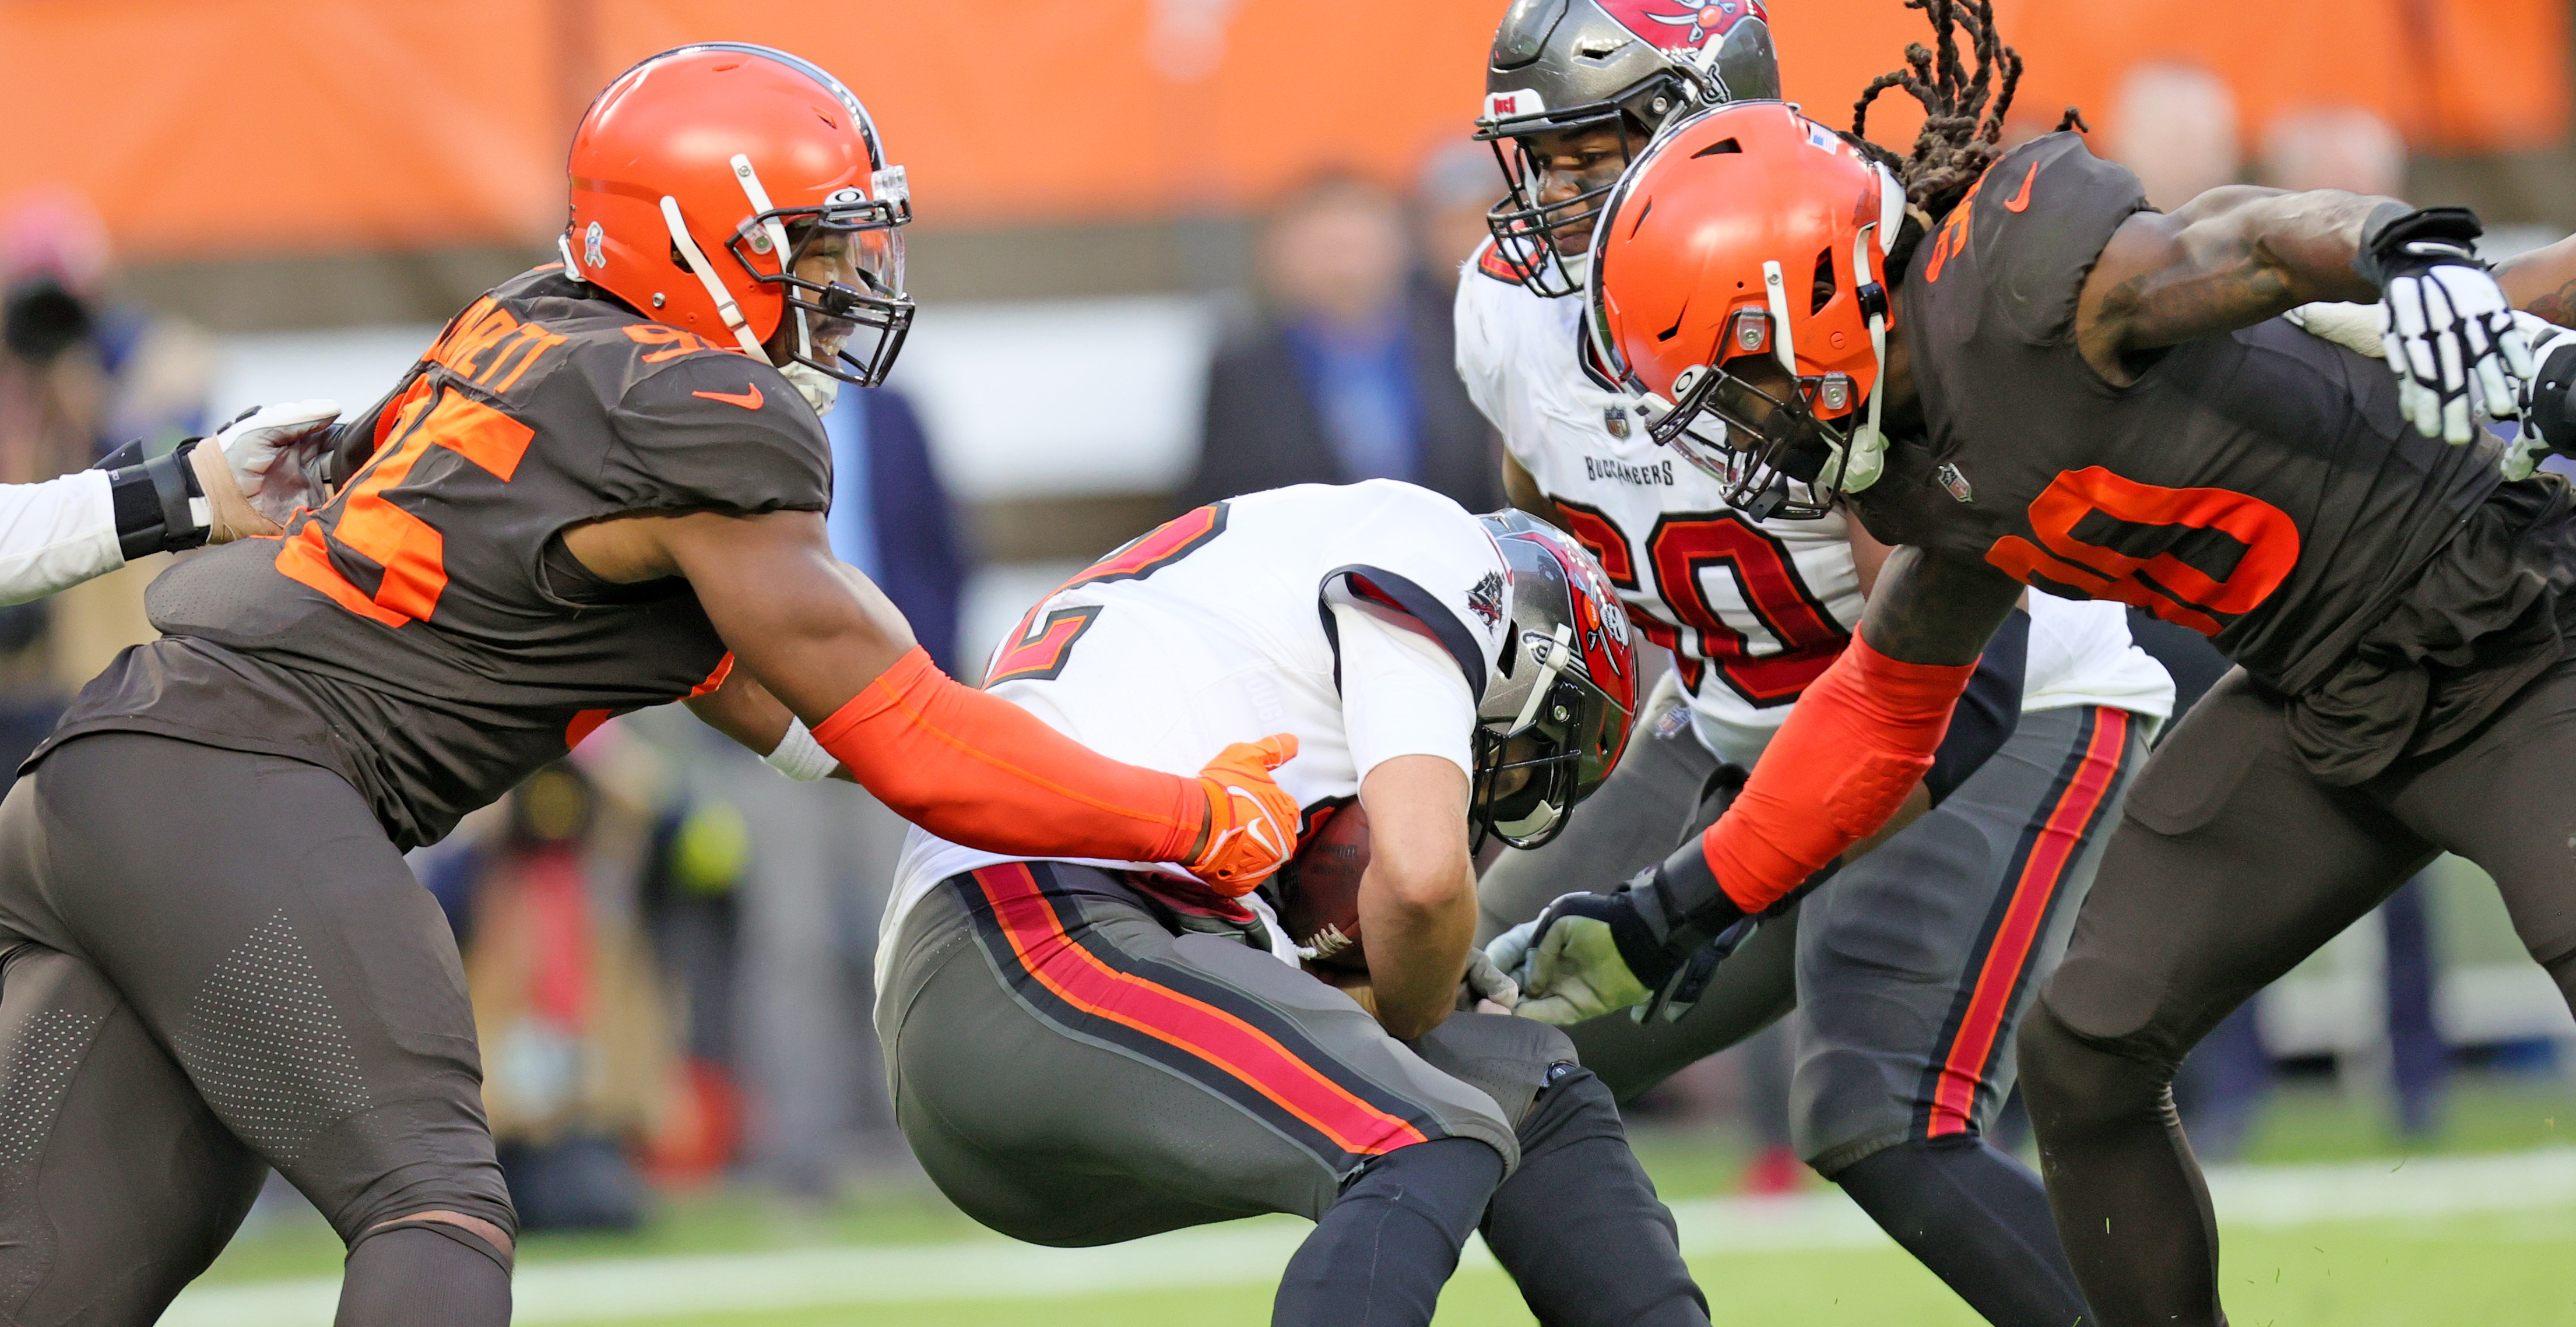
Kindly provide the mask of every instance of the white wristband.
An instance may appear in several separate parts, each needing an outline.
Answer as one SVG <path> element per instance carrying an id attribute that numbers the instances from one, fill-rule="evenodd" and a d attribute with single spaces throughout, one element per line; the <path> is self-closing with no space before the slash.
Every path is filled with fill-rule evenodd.
<path id="1" fill-rule="evenodd" d="M 791 716 L 788 728 L 776 747 L 763 760 L 789 778 L 801 782 L 818 781 L 831 775 L 839 766 L 839 761 L 820 745 L 801 721 Z"/>

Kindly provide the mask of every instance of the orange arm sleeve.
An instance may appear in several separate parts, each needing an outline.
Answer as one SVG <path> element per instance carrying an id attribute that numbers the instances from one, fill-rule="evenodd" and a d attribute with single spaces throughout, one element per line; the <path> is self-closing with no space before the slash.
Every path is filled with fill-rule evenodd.
<path id="1" fill-rule="evenodd" d="M 1953 709 L 1976 667 L 1910 664 L 1887 657 L 1856 634 L 1835 663 L 1802 695 L 1728 812 L 1704 834 L 1700 843 L 1710 869 L 1730 899 L 1747 913 L 1758 913 L 1783 897 L 1853 844 L 1880 829 L 1932 764 Z"/>
<path id="2" fill-rule="evenodd" d="M 949 679 L 916 647 L 813 730 L 814 738 L 866 788 L 899 814 L 945 839 L 973 848 L 1038 857 L 1068 857 L 1150 862 L 1187 861 L 1205 826 L 1205 802 L 1190 779 L 1113 761 L 1066 737 L 1016 705 Z"/>

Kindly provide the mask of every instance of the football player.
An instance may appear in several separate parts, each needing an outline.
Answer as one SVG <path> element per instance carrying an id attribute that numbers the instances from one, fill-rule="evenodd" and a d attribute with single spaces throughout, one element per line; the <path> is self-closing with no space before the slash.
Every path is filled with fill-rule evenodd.
<path id="1" fill-rule="evenodd" d="M 1384 480 L 1259 492 L 1198 509 L 1119 549 L 1036 606 L 990 659 L 988 687 L 1074 739 L 1151 767 L 1184 768 L 1226 744 L 1284 728 L 1299 744 L 1278 779 L 1312 816 L 1357 799 L 1370 837 L 1356 908 L 1365 972 L 1319 981 L 1300 961 L 1333 957 L 1285 930 L 1269 898 L 1225 899 L 1152 861 L 1046 859 L 964 846 L 915 830 L 881 932 L 878 1017 L 901 1127 L 933 1180 L 964 1210 L 995 1230 L 1042 1245 L 1089 1246 L 1260 1212 L 1293 1211 L 1318 1222 L 1279 1286 L 1273 1321 L 1282 1324 L 1427 1323 L 1465 1237 L 1479 1227 L 1539 1319 L 1552 1324 L 1705 1324 L 1707 1309 L 1679 1259 L 1671 1222 L 1624 1143 L 1615 1102 L 1556 1028 L 1492 1013 L 1455 1013 L 1464 973 L 1477 993 L 1511 999 L 1489 968 L 1468 975 L 1476 907 L 1470 844 L 1487 831 L 1533 843 L 1557 831 L 1618 758 L 1632 724 L 1634 660 L 1623 610 L 1597 565 L 1568 539 L 1518 513 L 1478 518 L 1428 489 Z"/>
<path id="2" fill-rule="evenodd" d="M 2053 1209 L 2087 1300 L 2105 1325 L 2221 1323 L 2213 1211 L 2169 1098 L 2174 1066 L 2220 1018 L 2370 909 L 2441 849 L 2476 860 L 2495 877 L 2526 948 L 2576 1004 L 2576 861 L 2565 850 L 2563 779 L 2576 694 L 2565 642 L 2576 548 L 2569 486 L 2551 476 L 2509 482 L 2475 419 L 2509 413 L 2535 366 L 2499 287 L 2476 257 L 2473 215 L 2353 194 L 2222 187 L 2164 215 L 2148 208 L 2136 179 L 2064 129 L 2005 152 L 1996 147 L 2019 60 L 1995 41 L 1990 9 L 1933 5 L 1943 47 L 1964 57 L 1882 77 L 1921 98 L 1933 118 L 1903 157 L 1767 104 L 1723 107 L 1668 133 L 1619 186 L 1593 254 L 1596 306 L 1615 371 L 1671 406 L 1658 423 L 1686 446 L 1704 417 L 1728 423 L 1723 455 L 1757 485 L 1782 470 L 1841 492 L 1876 535 L 1898 544 L 1853 644 L 1809 692 L 1723 820 L 1603 909 L 1616 943 L 1585 952 L 1594 979 L 1654 986 L 1688 948 L 1769 903 L 1883 821 L 1929 753 L 1978 649 L 2026 584 L 2128 603 L 2204 633 L 2238 665 L 2167 737 L 2136 782 L 2060 967 L 2026 1022 L 2019 1055 Z M 1761 356 L 1731 351 L 1733 328 L 1774 314 L 1768 288 L 1824 270 L 1867 303 L 1872 354 L 1846 367 L 1811 340 Z M 2300 330 L 2278 315 L 2314 300 L 2386 302 L 2385 365 Z"/>
<path id="3" fill-rule="evenodd" d="M 769 752 L 795 730 L 893 807 L 955 840 L 999 851 L 1175 862 L 1222 896 L 1270 874 L 1293 836 L 1295 808 L 1264 773 L 1294 742 L 1226 748 L 1198 779 L 1118 763 L 1078 746 L 1019 709 L 938 675 L 877 589 L 832 559 L 824 533 L 830 457 L 814 404 L 839 382 L 880 378 L 908 322 L 897 233 L 910 204 L 861 104 L 828 73 L 765 47 L 708 43 L 649 58 L 611 83 L 576 130 L 564 262 L 514 277 L 461 312 L 385 399 L 342 427 L 342 457 L 367 457 L 331 500 L 272 539 L 239 541 L 174 568 L 147 595 L 160 640 L 129 649 L 83 691 L 0 810 L 0 1072 L 8 1106 L 0 1159 L 0 1318 L 21 1324 L 146 1323 L 221 1249 L 273 1166 L 313 1201 L 348 1246 L 340 1324 L 499 1324 L 507 1319 L 514 1218 L 479 1101 L 475 1029 L 453 938 L 401 858 L 563 753 L 612 714 L 684 698 L 708 721 Z"/>
<path id="4" fill-rule="evenodd" d="M 1962 709 L 1912 810 L 1930 813 L 1763 926 L 1676 1019 L 1634 1020 L 1558 988 L 1522 1012 L 1569 1022 L 1584 1060 L 1624 1100 L 1785 1015 L 1795 1040 L 1792 1139 L 1802 1155 L 1992 1323 L 2064 1327 L 2084 1314 L 2035 1173 L 1982 1136 L 2013 1084 L 2012 1034 L 2024 1006 L 2061 951 L 2123 789 L 2173 696 L 2165 671 L 2131 645 L 2123 608 L 2036 595 L 1983 654 L 1980 694 Z M 1814 501 L 1803 485 L 1737 494 L 1726 470 L 1656 441 L 1630 392 L 1584 372 L 1582 301 L 1579 296 L 1593 226 L 1627 160 L 1661 125 L 1731 98 L 1779 96 L 1763 9 L 1695 10 L 1705 28 L 1656 22 L 1660 6 L 1577 1 L 1513 7 L 1495 39 L 1479 133 L 1497 146 L 1510 192 L 1457 294 L 1459 366 L 1473 396 L 1506 437 L 1506 482 L 1516 504 L 1561 525 L 1602 557 L 1645 636 L 1673 651 L 1678 665 L 1641 711 L 1647 731 L 1575 829 L 1537 852 L 1505 854 L 1479 883 L 1486 938 L 1522 924 L 1493 954 L 1517 963 L 1533 918 L 1568 889 L 1608 891 L 1705 825 L 1814 680 L 1845 647 L 1883 550 L 1837 510 L 1787 511 Z M 1802 298 L 1790 337 L 1833 338 L 1866 354 L 1865 327 L 1848 300 L 1813 311 Z"/>

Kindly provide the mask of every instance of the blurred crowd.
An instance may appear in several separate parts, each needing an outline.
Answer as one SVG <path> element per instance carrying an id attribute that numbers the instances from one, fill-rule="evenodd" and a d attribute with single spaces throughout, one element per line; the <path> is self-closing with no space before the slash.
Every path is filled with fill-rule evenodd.
<path id="1" fill-rule="evenodd" d="M 414 859 L 462 942 L 484 1049 L 487 1105 L 527 1227 L 627 1227 L 644 1218 L 654 1188 L 741 1176 L 817 1204 L 869 1168 L 909 1165 L 893 1124 L 869 1013 L 876 926 L 905 826 L 852 784 L 792 784 L 675 709 L 628 716 Z M 1500 186 L 1491 154 L 1464 141 L 1430 155 L 1408 191 L 1351 170 L 1318 173 L 1271 202 L 1256 231 L 1252 288 L 1241 292 L 1209 357 L 1197 453 L 1175 505 L 1288 484 L 1393 477 L 1428 485 L 1476 511 L 1502 506 L 1499 444 L 1452 369 L 1451 298 Z M 105 228 L 78 196 L 47 192 L 0 209 L 0 285 L 7 299 L 0 362 L 0 482 L 27 482 L 78 469 L 133 436 L 171 441 L 206 430 L 209 338 L 120 298 Z M 973 560 L 958 506 L 943 486 L 920 418 L 897 389 L 846 390 L 825 423 L 835 451 L 833 548 L 888 592 L 942 668 L 972 678 L 982 661 L 961 656 L 960 615 Z M 2227 86 L 2203 69 L 2155 62 L 2124 84 L 2108 150 L 2136 169 L 2159 206 L 2232 182 L 2401 193 L 2407 162 L 2398 135 L 2364 110 L 2326 107 L 2277 119 L 2249 163 Z M 149 633 L 139 608 L 149 563 L 47 602 L 0 608 L 0 753 L 14 765 L 112 651 Z M 2405 1130 L 2435 1127 L 2448 1055 L 2433 1022 L 2434 941 L 2420 881 L 2383 909 L 2388 1070 Z M 2273 1070 L 2251 1005 L 2196 1054 L 2181 1087 L 2196 1146 L 2220 1158 L 2239 1147 Z M 1702 1110 L 1721 1100 L 1780 1147 L 1756 1167 L 1757 1186 L 1791 1184 L 1781 1047 L 1759 1039 L 1705 1074 L 1683 1077 L 1665 1104 Z"/>

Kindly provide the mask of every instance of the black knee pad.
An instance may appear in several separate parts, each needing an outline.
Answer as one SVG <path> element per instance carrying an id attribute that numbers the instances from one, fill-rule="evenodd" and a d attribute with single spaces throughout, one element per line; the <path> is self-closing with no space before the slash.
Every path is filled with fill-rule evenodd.
<path id="1" fill-rule="evenodd" d="M 407 1218 L 382 1223 L 360 1233 L 348 1246 L 352 1257 L 367 1240 L 399 1230 L 424 1230 L 452 1241 L 492 1261 L 507 1275 L 513 1268 L 514 1253 L 502 1250 L 471 1229 L 450 1221 L 424 1218 Z"/>
<path id="2" fill-rule="evenodd" d="M 2019 1030 L 2017 1051 L 2021 1086 L 2035 1127 L 2044 1132 L 2087 1118 L 2127 1118 L 2142 1110 L 2154 1109 L 2170 1121 L 2174 1111 L 2170 1090 L 2176 1067 L 2169 1061 L 2138 1053 L 2133 1046 L 2086 1037 L 2069 1027 L 2044 998 L 2034 1003 Z"/>

